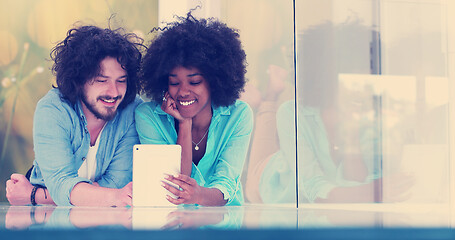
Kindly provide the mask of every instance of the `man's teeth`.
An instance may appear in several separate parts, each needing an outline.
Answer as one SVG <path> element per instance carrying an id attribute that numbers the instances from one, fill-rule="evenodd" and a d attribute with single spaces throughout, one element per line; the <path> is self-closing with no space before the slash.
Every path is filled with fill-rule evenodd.
<path id="1" fill-rule="evenodd" d="M 184 106 L 187 106 L 192 104 L 196 101 L 194 100 L 190 101 L 187 101 L 183 102 L 185 101 L 180 101 L 180 104 Z"/>
<path id="2" fill-rule="evenodd" d="M 104 99 L 102 100 L 108 103 L 112 103 L 115 102 L 115 99 L 106 100 L 108 99 Z"/>

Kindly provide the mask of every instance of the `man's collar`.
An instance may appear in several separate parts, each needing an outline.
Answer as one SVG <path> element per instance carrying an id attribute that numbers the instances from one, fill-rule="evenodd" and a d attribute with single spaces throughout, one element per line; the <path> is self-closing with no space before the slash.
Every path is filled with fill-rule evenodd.
<path id="1" fill-rule="evenodd" d="M 77 100 L 75 106 L 75 110 L 80 119 L 84 124 L 85 125 L 87 125 L 87 121 L 85 115 L 83 111 L 83 109 L 82 105 L 81 100 Z"/>

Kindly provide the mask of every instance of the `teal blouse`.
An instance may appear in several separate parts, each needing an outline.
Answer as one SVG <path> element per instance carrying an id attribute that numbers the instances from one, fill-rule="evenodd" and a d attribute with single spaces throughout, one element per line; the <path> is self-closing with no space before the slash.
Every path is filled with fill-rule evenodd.
<path id="1" fill-rule="evenodd" d="M 224 194 L 224 199 L 228 201 L 226 205 L 241 205 L 244 201 L 240 179 L 248 149 L 253 126 L 253 114 L 251 109 L 245 102 L 238 100 L 232 105 L 225 107 L 212 107 L 213 115 L 209 128 L 206 151 L 203 157 L 196 166 L 193 162 L 191 177 L 195 179 L 200 186 L 219 189 Z M 136 122 L 136 126 L 141 144 L 176 144 L 177 138 L 177 134 L 173 117 L 163 111 L 158 103 L 154 102 L 146 102 L 137 107 L 135 112 Z"/>

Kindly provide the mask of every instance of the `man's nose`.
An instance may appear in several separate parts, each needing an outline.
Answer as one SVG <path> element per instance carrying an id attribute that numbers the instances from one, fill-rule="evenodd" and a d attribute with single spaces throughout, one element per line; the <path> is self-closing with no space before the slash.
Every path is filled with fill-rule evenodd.
<path id="1" fill-rule="evenodd" d="M 116 82 L 116 81 L 112 82 L 108 85 L 107 93 L 112 97 L 117 97 L 119 95 L 119 91 L 118 86 Z"/>

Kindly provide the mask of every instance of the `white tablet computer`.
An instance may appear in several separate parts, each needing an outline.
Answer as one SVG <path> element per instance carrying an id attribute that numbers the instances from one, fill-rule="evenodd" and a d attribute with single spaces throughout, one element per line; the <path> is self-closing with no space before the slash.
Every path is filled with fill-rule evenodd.
<path id="1" fill-rule="evenodd" d="M 143 144 L 134 145 L 133 152 L 133 206 L 146 207 L 176 206 L 168 201 L 165 196 L 172 194 L 162 187 L 162 181 L 164 180 L 165 174 L 175 175 L 180 173 L 181 157 L 181 145 L 165 145 Z"/>

